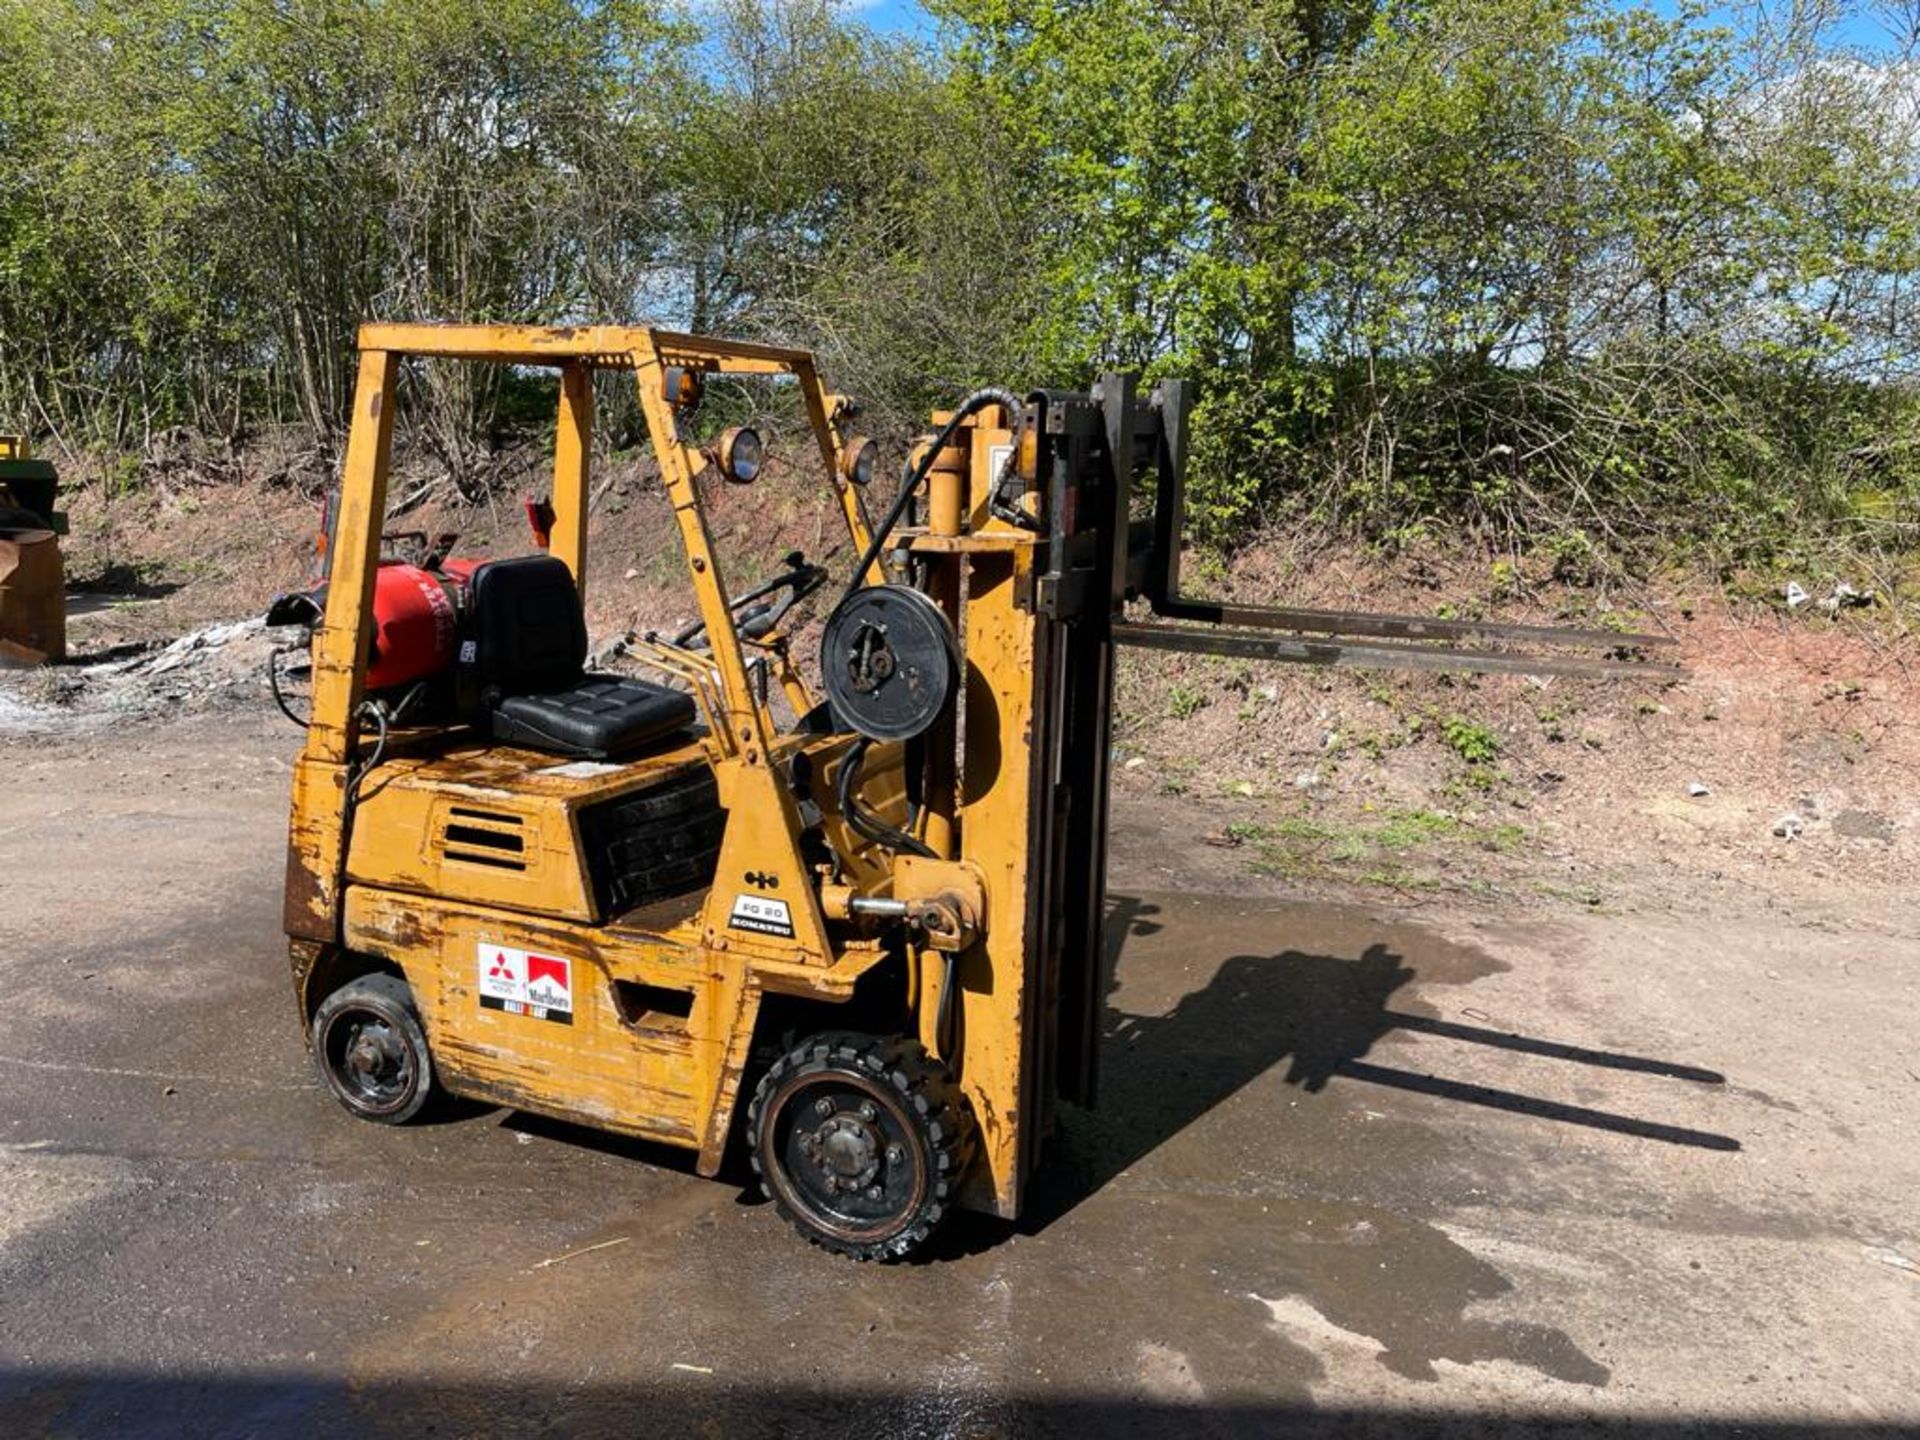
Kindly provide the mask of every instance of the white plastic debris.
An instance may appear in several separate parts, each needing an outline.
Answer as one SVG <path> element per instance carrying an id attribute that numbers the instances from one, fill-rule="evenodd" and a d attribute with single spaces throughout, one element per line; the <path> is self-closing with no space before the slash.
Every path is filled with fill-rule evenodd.
<path id="1" fill-rule="evenodd" d="M 265 629 L 264 616 L 246 620 L 211 625 L 176 639 L 154 656 L 146 657 L 125 668 L 143 669 L 151 675 L 165 674 L 196 661 L 202 654 L 220 649 L 232 640 Z"/>
<path id="2" fill-rule="evenodd" d="M 1809 602 L 1812 596 L 1795 580 L 1787 584 L 1784 594 L 1786 604 L 1790 610 L 1801 608 Z"/>
<path id="3" fill-rule="evenodd" d="M 1709 786 L 1697 779 L 1689 782 L 1686 788 L 1687 795 L 1691 798 L 1706 798 L 1712 793 Z"/>
<path id="4" fill-rule="evenodd" d="M 1862 1253 L 1865 1259 L 1913 1274 L 1920 1274 L 1920 1265 L 1900 1251 L 1888 1247 L 1862 1246 Z"/>
<path id="5" fill-rule="evenodd" d="M 1805 822 L 1802 817 L 1795 813 L 1788 813 L 1777 819 L 1772 826 L 1772 835 L 1791 841 L 1797 839 L 1804 832 Z"/>

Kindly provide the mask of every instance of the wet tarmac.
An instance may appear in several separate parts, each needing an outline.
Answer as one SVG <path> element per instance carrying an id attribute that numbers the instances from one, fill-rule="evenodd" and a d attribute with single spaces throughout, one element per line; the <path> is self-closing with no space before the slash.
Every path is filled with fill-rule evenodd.
<path id="1" fill-rule="evenodd" d="M 810 1251 L 735 1183 L 701 1181 L 681 1155 L 505 1112 L 468 1110 L 426 1126 L 391 1131 L 349 1120 L 313 1080 L 294 1020 L 278 927 L 285 737 L 252 725 L 28 759 L 0 826 L 0 1436 L 1378 1434 L 1913 1435 L 1920 1415 L 1920 1248 L 1910 1197 L 1920 1174 L 1920 1079 L 1911 1079 L 1916 946 L 1785 928 L 1764 916 L 1708 934 L 1678 918 L 1535 918 L 1326 905 L 1270 893 L 1199 896 L 1155 887 L 1159 857 L 1120 820 L 1101 1108 L 1066 1116 L 1033 1212 L 1018 1228 L 967 1219 L 922 1263 L 868 1268 Z"/>

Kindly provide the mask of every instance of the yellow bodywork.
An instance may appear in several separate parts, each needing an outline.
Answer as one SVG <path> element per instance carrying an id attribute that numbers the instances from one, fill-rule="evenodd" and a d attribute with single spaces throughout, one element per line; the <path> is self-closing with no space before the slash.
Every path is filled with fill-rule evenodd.
<path id="1" fill-rule="evenodd" d="M 782 733 L 750 674 L 750 650 L 763 649 L 796 712 L 810 702 L 778 636 L 742 639 L 695 482 L 708 460 L 685 436 L 662 387 L 666 370 L 793 377 L 856 554 L 871 538 L 859 490 L 842 475 L 838 407 L 805 352 L 629 327 L 365 326 L 324 616 L 313 637 L 313 717 L 294 777 L 284 922 L 304 1014 L 364 956 L 402 971 L 421 1012 L 439 1077 L 451 1091 L 694 1149 L 704 1175 L 720 1167 L 766 999 L 785 995 L 821 1005 L 821 1025 L 893 956 L 859 899 L 943 900 L 967 920 L 953 945 L 960 1015 L 944 1055 L 935 1017 L 947 953 L 912 951 L 884 996 L 896 1033 L 918 1037 L 955 1072 L 979 1130 L 962 1202 L 1012 1217 L 1032 1155 L 1033 938 L 1042 927 L 1027 869 L 1049 779 L 1033 772 L 1031 744 L 1046 630 L 1031 608 L 1034 537 L 987 514 L 992 447 L 1010 438 L 998 409 L 982 414 L 933 494 L 930 522 L 898 540 L 929 559 L 929 590 L 962 626 L 966 730 L 937 729 L 919 830 L 934 856 L 899 858 L 857 837 L 838 816 L 831 779 L 854 736 Z M 594 369 L 632 372 L 711 649 L 702 655 L 647 641 L 631 652 L 692 685 L 705 728 L 627 762 L 578 764 L 453 729 L 398 733 L 375 764 L 361 718 L 399 368 L 406 356 L 558 368 L 560 380 L 550 548 L 580 583 L 585 572 Z M 578 821 L 584 809 L 702 766 L 712 770 L 727 819 L 711 889 L 614 916 L 598 914 Z M 575 977 L 572 1024 L 547 1024 L 478 1004 L 476 971 L 488 946 L 566 958 Z M 906 824 L 901 746 L 875 746 L 858 791 L 867 809 Z M 776 896 L 790 908 L 792 936 L 752 933 L 728 924 L 742 894 Z M 828 875 L 804 851 L 802 800 L 811 802 L 836 863 Z M 513 866 L 486 852 L 487 836 L 512 836 Z"/>

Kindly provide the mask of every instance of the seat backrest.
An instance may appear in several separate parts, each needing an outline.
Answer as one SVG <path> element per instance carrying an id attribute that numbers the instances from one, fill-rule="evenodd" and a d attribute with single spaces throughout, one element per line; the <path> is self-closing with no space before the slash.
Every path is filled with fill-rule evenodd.
<path id="1" fill-rule="evenodd" d="M 584 670 L 588 640 L 581 599 L 569 569 L 561 560 L 543 554 L 487 562 L 473 569 L 467 620 L 459 657 L 459 691 L 485 704 L 502 695 L 536 694 L 563 688 L 578 681 Z"/>

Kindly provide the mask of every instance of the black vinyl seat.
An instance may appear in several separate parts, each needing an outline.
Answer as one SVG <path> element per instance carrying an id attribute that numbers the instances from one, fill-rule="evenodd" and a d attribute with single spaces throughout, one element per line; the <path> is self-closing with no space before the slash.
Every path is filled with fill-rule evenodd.
<path id="1" fill-rule="evenodd" d="M 608 759 L 684 732 L 695 716 L 692 697 L 643 680 L 586 673 L 587 633 L 579 594 L 567 565 L 554 557 L 539 555 L 487 562 L 473 570 L 466 628 L 455 676 L 462 715 L 501 741 L 568 756 Z"/>

